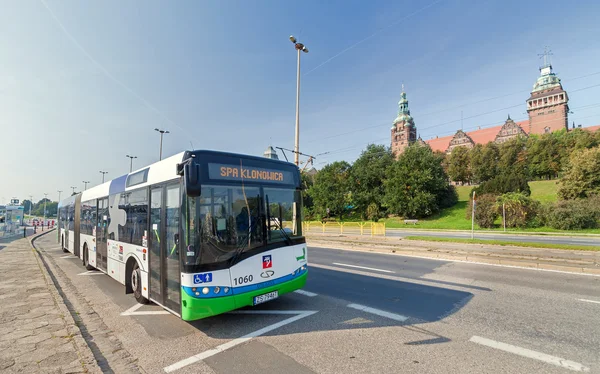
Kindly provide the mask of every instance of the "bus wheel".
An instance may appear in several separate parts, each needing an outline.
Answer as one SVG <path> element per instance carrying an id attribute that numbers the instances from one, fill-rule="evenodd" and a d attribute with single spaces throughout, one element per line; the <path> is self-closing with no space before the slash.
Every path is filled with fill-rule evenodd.
<path id="1" fill-rule="evenodd" d="M 94 270 L 95 268 L 93 266 L 89 265 L 89 253 L 88 248 L 86 243 L 84 246 L 84 259 L 83 263 L 87 271 L 88 270 Z"/>
<path id="2" fill-rule="evenodd" d="M 131 274 L 131 286 L 133 290 L 136 301 L 141 304 L 147 304 L 148 300 L 142 295 L 141 276 L 141 271 L 137 262 L 135 262 Z"/>
<path id="3" fill-rule="evenodd" d="M 64 236 L 62 236 L 61 239 L 61 245 L 63 252 L 66 252 L 64 253 L 69 252 L 67 251 L 69 250 L 65 249 L 64 242 Z"/>

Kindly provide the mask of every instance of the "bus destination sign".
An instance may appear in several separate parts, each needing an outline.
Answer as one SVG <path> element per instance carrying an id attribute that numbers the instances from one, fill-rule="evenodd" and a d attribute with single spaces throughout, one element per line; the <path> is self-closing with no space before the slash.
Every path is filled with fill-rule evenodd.
<path id="1" fill-rule="evenodd" d="M 208 163 L 209 178 L 215 180 L 247 181 L 258 182 L 265 182 L 285 184 L 294 184 L 293 172 L 288 171 L 271 169 L 259 168 L 249 166 L 225 164 Z"/>

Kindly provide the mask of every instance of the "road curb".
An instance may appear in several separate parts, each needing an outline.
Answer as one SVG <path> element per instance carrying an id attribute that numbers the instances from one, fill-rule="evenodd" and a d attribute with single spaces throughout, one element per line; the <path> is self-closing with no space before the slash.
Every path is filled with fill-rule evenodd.
<path id="1" fill-rule="evenodd" d="M 33 235 L 28 238 L 30 244 L 34 255 L 41 271 L 45 279 L 48 288 L 54 300 L 55 305 L 61 311 L 61 317 L 65 323 L 65 327 L 72 339 L 75 348 L 79 356 L 84 372 L 89 373 L 102 373 L 101 369 L 98 367 L 92 351 L 83 337 L 81 330 L 66 306 L 63 299 L 55 283 L 49 268 L 41 254 L 34 245 L 35 240 L 54 231 L 54 229 L 50 229 Z"/>
<path id="2" fill-rule="evenodd" d="M 516 267 L 566 272 L 580 274 L 596 275 L 600 276 L 600 268 L 592 268 L 573 266 L 549 264 L 523 259 L 510 259 L 489 257 L 478 255 L 467 255 L 436 251 L 432 249 L 416 250 L 406 250 L 391 243 L 386 243 L 382 245 L 374 244 L 368 247 L 366 243 L 339 242 L 341 241 L 321 239 L 313 239 L 307 236 L 307 244 L 310 246 L 326 246 L 331 248 L 347 250 L 354 250 L 364 252 L 371 252 L 411 256 L 444 260 L 459 261 Z M 384 248 L 378 248 L 375 246 L 386 247 Z"/>

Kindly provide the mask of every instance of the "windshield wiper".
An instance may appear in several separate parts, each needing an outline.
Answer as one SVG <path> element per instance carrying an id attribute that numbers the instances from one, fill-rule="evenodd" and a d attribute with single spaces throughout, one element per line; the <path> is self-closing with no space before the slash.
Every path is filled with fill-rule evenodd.
<path id="1" fill-rule="evenodd" d="M 291 238 L 287 233 L 282 226 L 282 223 L 277 220 L 276 218 L 275 222 L 276 222 L 280 232 L 284 237 L 287 244 L 292 245 L 293 243 L 292 239 Z M 269 218 L 270 220 L 270 217 Z"/>

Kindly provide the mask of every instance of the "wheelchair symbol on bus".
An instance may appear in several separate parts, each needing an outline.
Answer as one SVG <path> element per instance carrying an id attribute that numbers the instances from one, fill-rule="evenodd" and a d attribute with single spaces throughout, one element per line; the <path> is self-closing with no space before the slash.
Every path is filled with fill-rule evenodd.
<path id="1" fill-rule="evenodd" d="M 205 273 L 203 274 L 195 274 L 194 277 L 194 284 L 208 283 L 212 282 L 212 273 Z"/>

